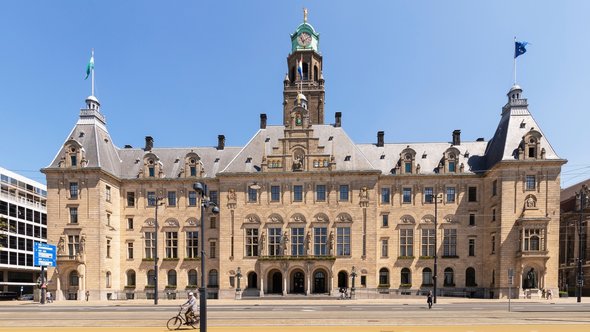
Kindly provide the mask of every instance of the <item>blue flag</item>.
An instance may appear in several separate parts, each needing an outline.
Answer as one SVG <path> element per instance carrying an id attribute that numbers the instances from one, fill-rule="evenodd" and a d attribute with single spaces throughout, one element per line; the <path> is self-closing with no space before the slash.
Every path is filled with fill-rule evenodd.
<path id="1" fill-rule="evenodd" d="M 528 43 L 529 42 L 521 41 L 515 41 L 515 49 L 514 58 L 516 58 L 526 52 L 526 46 Z"/>

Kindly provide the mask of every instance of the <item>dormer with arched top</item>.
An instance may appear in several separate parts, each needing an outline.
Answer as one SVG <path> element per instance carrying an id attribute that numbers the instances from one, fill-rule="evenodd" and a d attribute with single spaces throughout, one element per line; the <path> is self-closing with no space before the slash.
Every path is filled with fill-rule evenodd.
<path id="1" fill-rule="evenodd" d="M 542 135 L 539 131 L 532 129 L 524 135 L 519 148 L 519 160 L 527 160 L 542 159 L 544 156 L 543 150 L 540 147 L 541 143 Z"/>
<path id="2" fill-rule="evenodd" d="M 84 167 L 87 165 L 87 161 L 85 158 L 85 151 L 82 145 L 78 141 L 74 139 L 69 139 L 64 145 L 64 155 L 59 163 L 59 167 L 70 168 L 75 168 Z"/>
<path id="3" fill-rule="evenodd" d="M 412 174 L 416 173 L 416 161 L 415 163 L 416 155 L 416 151 L 408 146 L 400 153 L 400 158 L 398 162 L 399 174 Z"/>
<path id="4" fill-rule="evenodd" d="M 443 159 L 441 162 L 444 168 L 444 173 L 458 173 L 459 169 L 459 161 L 460 151 L 456 148 L 454 147 L 450 147 L 445 151 L 443 155 Z"/>
<path id="5" fill-rule="evenodd" d="M 143 158 L 143 167 L 137 177 L 144 178 L 163 178 L 163 166 L 159 158 L 155 154 L 150 152 L 145 154 Z"/>
<path id="6" fill-rule="evenodd" d="M 200 158 L 195 152 L 190 152 L 185 156 L 184 160 L 184 164 L 183 171 L 184 177 L 200 177 L 203 171 L 203 166 Z"/>

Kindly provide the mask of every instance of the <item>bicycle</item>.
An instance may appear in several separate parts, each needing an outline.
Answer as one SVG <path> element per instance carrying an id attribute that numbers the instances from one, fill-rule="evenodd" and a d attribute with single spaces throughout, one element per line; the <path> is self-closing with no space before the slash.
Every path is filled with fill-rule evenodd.
<path id="1" fill-rule="evenodd" d="M 180 329 L 181 326 L 186 325 L 190 326 L 194 329 L 196 329 L 199 323 L 200 319 L 198 316 L 193 318 L 190 322 L 187 322 L 182 312 L 183 311 L 183 307 L 181 306 L 179 311 L 177 315 L 169 319 L 167 323 L 167 328 L 170 330 L 176 330 Z"/>

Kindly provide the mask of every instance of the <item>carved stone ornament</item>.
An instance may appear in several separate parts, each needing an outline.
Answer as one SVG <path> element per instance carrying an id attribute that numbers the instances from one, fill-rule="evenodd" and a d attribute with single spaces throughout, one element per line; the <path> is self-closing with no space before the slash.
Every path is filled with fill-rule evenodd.
<path id="1" fill-rule="evenodd" d="M 291 222 L 306 222 L 306 220 L 304 216 L 298 213 L 295 213 L 291 218 Z"/>
<path id="2" fill-rule="evenodd" d="M 533 195 L 528 195 L 525 200 L 524 207 L 525 205 L 525 209 L 536 209 L 537 201 L 535 196 Z"/>
<path id="3" fill-rule="evenodd" d="M 401 217 L 401 220 L 402 222 L 407 224 L 412 223 L 412 224 L 414 223 L 414 219 L 413 217 L 408 215 L 405 215 Z"/>
<path id="4" fill-rule="evenodd" d="M 189 219 L 187 222 L 188 225 L 192 226 L 196 226 L 197 224 L 197 220 L 195 219 Z"/>
<path id="5" fill-rule="evenodd" d="M 235 203 L 236 199 L 236 194 L 235 189 L 231 188 L 228 193 L 227 198 L 228 198 L 228 202 Z"/>
<path id="6" fill-rule="evenodd" d="M 255 215 L 250 215 L 246 217 L 246 221 L 250 223 L 260 223 L 260 222 L 259 218 Z"/>
<path id="7" fill-rule="evenodd" d="M 165 221 L 164 225 L 170 227 L 179 227 L 179 222 L 177 220 L 173 219 L 169 219 Z"/>
<path id="8" fill-rule="evenodd" d="M 423 222 L 428 223 L 433 223 L 434 221 L 434 217 L 431 215 L 425 215 L 422 219 Z"/>
<path id="9" fill-rule="evenodd" d="M 145 225 L 150 227 L 154 227 L 155 225 L 155 221 L 153 219 L 149 219 L 145 221 Z"/>
<path id="10" fill-rule="evenodd" d="M 329 222 L 329 220 L 328 216 L 322 213 L 319 213 L 314 217 L 316 222 L 322 223 L 325 222 Z"/>
<path id="11" fill-rule="evenodd" d="M 349 214 L 345 213 L 341 213 L 336 217 L 336 221 L 339 222 L 352 222 L 352 218 Z"/>
<path id="12" fill-rule="evenodd" d="M 456 220 L 453 219 L 455 219 L 454 215 L 448 215 L 444 217 L 444 221 L 449 222 L 447 223 L 452 223 Z"/>

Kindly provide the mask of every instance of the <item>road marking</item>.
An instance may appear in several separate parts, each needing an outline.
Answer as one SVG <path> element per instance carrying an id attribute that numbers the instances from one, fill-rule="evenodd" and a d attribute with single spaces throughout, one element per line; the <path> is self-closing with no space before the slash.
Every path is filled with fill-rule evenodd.
<path id="1" fill-rule="evenodd" d="M 485 308 L 479 307 L 475 307 L 471 309 L 478 310 L 482 310 Z M 471 331 L 466 331 L 469 332 Z"/>

